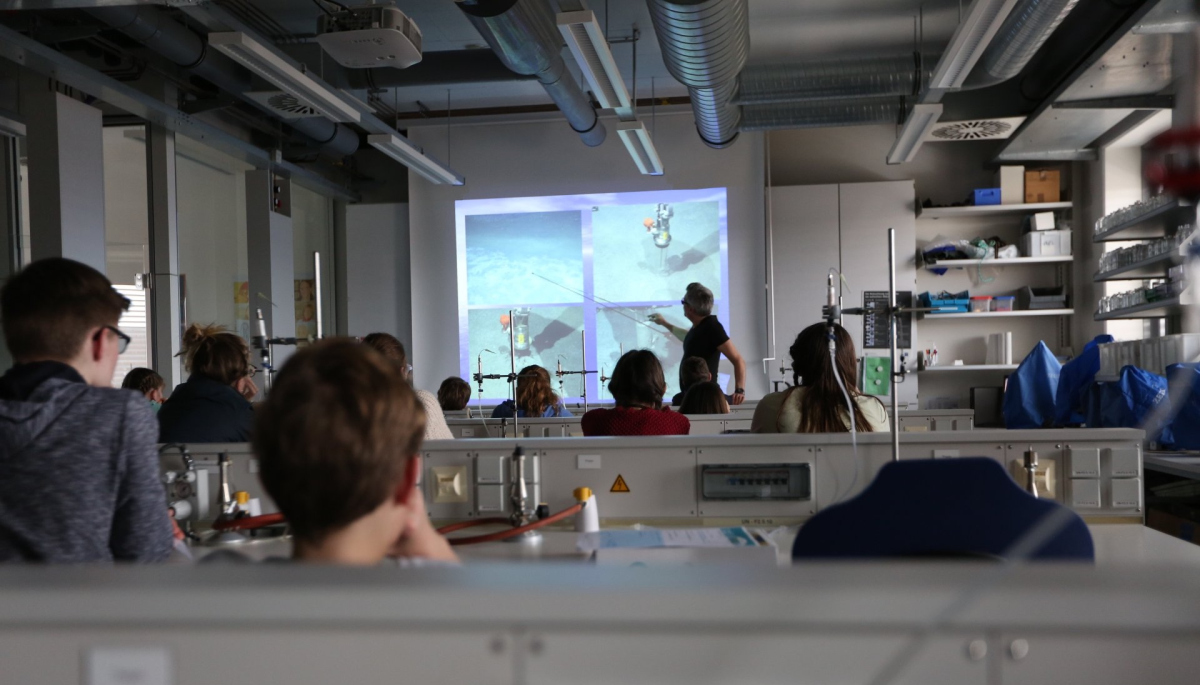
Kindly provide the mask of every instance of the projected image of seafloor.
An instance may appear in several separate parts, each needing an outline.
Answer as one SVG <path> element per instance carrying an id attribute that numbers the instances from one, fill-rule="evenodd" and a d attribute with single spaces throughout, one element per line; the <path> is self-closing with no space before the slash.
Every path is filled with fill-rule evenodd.
<path id="1" fill-rule="evenodd" d="M 558 392 L 558 382 L 554 375 L 557 362 L 561 359 L 564 370 L 582 370 L 581 330 L 583 332 L 583 308 L 577 306 L 555 307 L 535 306 L 510 308 L 478 308 L 469 310 L 469 351 L 471 363 L 471 374 L 475 372 L 477 356 L 482 352 L 483 374 L 508 374 L 510 370 L 510 327 L 516 352 L 516 371 L 528 365 L 540 365 L 550 372 L 555 391 Z M 511 392 L 506 380 L 485 380 L 483 398 L 507 398 Z M 579 396 L 579 381 L 577 376 L 566 377 L 564 388 L 568 397 Z M 478 384 L 472 380 L 473 396 L 477 396 Z"/>
<path id="2" fill-rule="evenodd" d="M 596 366 L 610 376 L 621 354 L 634 349 L 646 349 L 652 351 L 659 359 L 663 367 L 667 390 L 663 400 L 669 403 L 672 396 L 678 392 L 678 371 L 682 356 L 682 345 L 680 340 L 664 329 L 648 321 L 648 316 L 657 313 L 686 326 L 678 306 L 661 306 L 611 307 L 598 308 L 596 314 Z M 600 386 L 600 400 L 612 400 L 606 382 Z"/>
<path id="3" fill-rule="evenodd" d="M 466 216 L 465 220 L 467 305 L 550 304 L 580 301 L 584 285 L 583 244 L 580 211 L 554 211 Z"/>
<path id="4" fill-rule="evenodd" d="M 592 230 L 594 291 L 596 300 L 616 302 L 646 302 L 679 300 L 690 282 L 700 282 L 719 294 L 721 290 L 721 219 L 719 202 L 707 201 L 598 206 L 591 213 Z"/>

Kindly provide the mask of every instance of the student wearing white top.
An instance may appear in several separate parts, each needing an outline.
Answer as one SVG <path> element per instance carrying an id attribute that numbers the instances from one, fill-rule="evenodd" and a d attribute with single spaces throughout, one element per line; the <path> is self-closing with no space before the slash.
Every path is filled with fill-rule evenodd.
<path id="1" fill-rule="evenodd" d="M 826 323 L 819 323 L 808 327 L 799 334 L 789 351 L 796 386 L 783 392 L 767 394 L 757 405 L 751 424 L 751 433 L 825 433 L 848 432 L 850 425 L 845 398 L 834 374 L 834 366 L 829 353 Z M 845 329 L 835 324 L 837 372 L 854 404 L 854 425 L 857 432 L 890 432 L 890 422 L 884 406 L 878 398 L 861 393 L 857 387 L 857 358 L 852 339 Z"/>

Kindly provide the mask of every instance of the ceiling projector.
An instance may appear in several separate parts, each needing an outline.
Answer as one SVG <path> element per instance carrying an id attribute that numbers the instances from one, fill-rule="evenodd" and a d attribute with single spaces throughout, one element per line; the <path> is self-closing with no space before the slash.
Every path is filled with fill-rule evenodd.
<path id="1" fill-rule="evenodd" d="M 422 60 L 422 39 L 420 30 L 414 22 L 394 6 L 372 5 L 352 8 L 321 16 L 319 20 L 317 41 L 323 50 L 338 63 L 349 68 L 368 68 L 383 67 L 406 68 Z"/>

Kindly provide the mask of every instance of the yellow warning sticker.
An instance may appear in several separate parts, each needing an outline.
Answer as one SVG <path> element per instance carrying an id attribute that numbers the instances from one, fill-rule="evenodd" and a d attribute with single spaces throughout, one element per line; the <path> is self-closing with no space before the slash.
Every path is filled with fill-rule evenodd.
<path id="1" fill-rule="evenodd" d="M 615 493 L 627 493 L 631 491 L 623 478 L 624 477 L 619 474 L 616 480 L 609 491 Z"/>

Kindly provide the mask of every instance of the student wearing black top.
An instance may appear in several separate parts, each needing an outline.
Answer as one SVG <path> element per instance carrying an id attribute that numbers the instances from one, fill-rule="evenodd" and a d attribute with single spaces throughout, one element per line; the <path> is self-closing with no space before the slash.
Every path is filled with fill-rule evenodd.
<path id="1" fill-rule="evenodd" d="M 695 356 L 704 359 L 708 366 L 711 377 L 716 380 L 719 361 L 722 354 L 734 364 L 735 390 L 729 404 L 742 404 L 745 399 L 745 362 L 720 322 L 712 312 L 714 297 L 711 290 L 699 283 L 690 283 L 682 302 L 685 317 L 693 324 L 689 330 L 669 324 L 660 314 L 653 314 L 651 319 L 682 340 L 684 348 L 684 359 Z"/>

